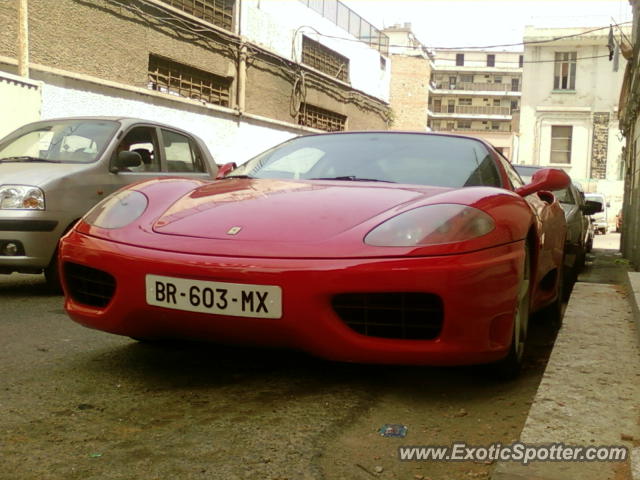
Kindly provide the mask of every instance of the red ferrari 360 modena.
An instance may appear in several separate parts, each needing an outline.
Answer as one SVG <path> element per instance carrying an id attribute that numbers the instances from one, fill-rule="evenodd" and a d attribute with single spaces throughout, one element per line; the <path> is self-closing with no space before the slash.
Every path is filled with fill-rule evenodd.
<path id="1" fill-rule="evenodd" d="M 481 139 L 451 135 L 391 132 L 356 132 L 302 136 L 274 147 L 213 182 L 175 178 L 156 179 L 129 186 L 96 205 L 61 241 L 59 258 L 67 312 L 72 319 L 88 327 L 141 339 L 183 338 L 299 349 L 327 359 L 350 362 L 438 365 L 494 363 L 498 370 L 514 375 L 520 366 L 530 312 L 559 303 L 566 227 L 563 212 L 549 191 L 565 187 L 571 180 L 562 170 L 540 169 L 526 186 L 505 158 Z"/>

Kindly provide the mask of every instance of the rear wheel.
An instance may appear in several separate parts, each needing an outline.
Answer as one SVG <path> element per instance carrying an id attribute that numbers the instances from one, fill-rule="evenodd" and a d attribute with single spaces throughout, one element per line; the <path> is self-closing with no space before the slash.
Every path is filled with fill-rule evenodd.
<path id="1" fill-rule="evenodd" d="M 519 283 L 516 310 L 514 314 L 512 340 L 509 352 L 505 358 L 494 364 L 495 370 L 500 378 L 508 379 L 516 377 L 521 368 L 524 353 L 528 327 L 530 303 L 530 275 L 531 271 L 529 246 L 525 243 L 525 250 L 523 270 L 523 274 Z"/>

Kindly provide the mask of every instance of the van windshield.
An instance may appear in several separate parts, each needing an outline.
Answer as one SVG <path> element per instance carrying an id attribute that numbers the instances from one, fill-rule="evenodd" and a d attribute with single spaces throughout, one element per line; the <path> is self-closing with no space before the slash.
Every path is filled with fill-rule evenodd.
<path id="1" fill-rule="evenodd" d="M 65 163 L 90 163 L 96 161 L 99 155 L 106 147 L 119 125 L 116 121 L 76 119 L 72 120 L 41 122 L 27 125 L 2 140 L 0 144 L 0 162 L 42 162 Z"/>

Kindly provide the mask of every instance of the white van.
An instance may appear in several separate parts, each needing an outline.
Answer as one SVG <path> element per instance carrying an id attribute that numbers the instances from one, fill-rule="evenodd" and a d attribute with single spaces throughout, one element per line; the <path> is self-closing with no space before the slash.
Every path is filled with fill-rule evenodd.
<path id="1" fill-rule="evenodd" d="M 608 214 L 607 209 L 610 205 L 607 201 L 605 195 L 600 193 L 585 193 L 586 200 L 594 201 L 599 203 L 602 205 L 602 209 L 600 212 L 596 213 L 591 216 L 594 228 L 596 233 L 604 234 L 608 233 Z"/>

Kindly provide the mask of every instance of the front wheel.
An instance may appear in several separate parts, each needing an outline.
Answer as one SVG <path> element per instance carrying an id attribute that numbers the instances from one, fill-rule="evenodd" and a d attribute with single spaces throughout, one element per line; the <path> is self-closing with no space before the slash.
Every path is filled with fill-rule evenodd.
<path id="1" fill-rule="evenodd" d="M 57 294 L 62 294 L 62 285 L 61 285 L 59 268 L 58 259 L 58 251 L 57 248 L 49 264 L 45 267 L 44 272 L 47 288 L 50 293 Z"/>
<path id="2" fill-rule="evenodd" d="M 516 378 L 521 368 L 523 360 L 529 320 L 530 298 L 530 274 L 531 270 L 529 246 L 526 243 L 524 257 L 523 274 L 519 283 L 516 310 L 514 314 L 512 339 L 509 351 L 505 358 L 494 364 L 495 373 L 501 378 L 506 379 Z"/>

